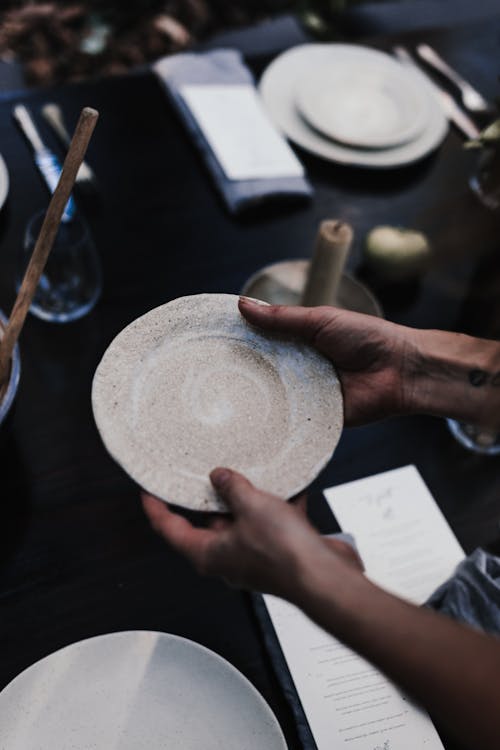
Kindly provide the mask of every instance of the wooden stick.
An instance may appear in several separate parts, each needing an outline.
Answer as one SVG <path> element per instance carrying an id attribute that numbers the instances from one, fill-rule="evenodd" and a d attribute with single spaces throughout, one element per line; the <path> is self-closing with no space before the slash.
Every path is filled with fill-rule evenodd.
<path id="1" fill-rule="evenodd" d="M 336 220 L 328 220 L 321 222 L 317 235 L 315 248 L 306 282 L 301 304 L 305 306 L 331 305 L 335 303 L 336 294 L 352 242 L 353 232 L 349 224 Z"/>
<path id="2" fill-rule="evenodd" d="M 22 328 L 41 276 L 58 231 L 62 215 L 73 188 L 77 173 L 84 157 L 99 115 L 97 111 L 86 106 L 81 113 L 65 159 L 59 180 L 51 199 L 38 237 L 2 339 L 0 343 L 0 401 L 8 380 L 11 359 L 13 350 Z"/>

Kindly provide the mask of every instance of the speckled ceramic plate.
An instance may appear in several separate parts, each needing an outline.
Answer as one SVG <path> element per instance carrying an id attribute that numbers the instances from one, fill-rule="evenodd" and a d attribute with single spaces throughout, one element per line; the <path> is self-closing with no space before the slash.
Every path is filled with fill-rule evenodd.
<path id="1" fill-rule="evenodd" d="M 243 473 L 260 488 L 288 498 L 303 490 L 328 462 L 339 439 L 343 423 L 343 407 L 340 384 L 331 363 L 310 347 L 300 342 L 264 334 L 248 325 L 239 313 L 236 295 L 205 294 L 180 298 L 155 309 L 130 324 L 113 340 L 97 369 L 93 382 L 92 401 L 96 422 L 107 449 L 131 477 L 150 492 L 167 501 L 188 508 L 207 511 L 226 510 L 209 483 L 208 473 L 217 466 L 227 466 Z"/>
<path id="2" fill-rule="evenodd" d="M 0 693 L 0 747 L 10 750 L 87 750 L 94 748 L 113 750 L 150 750 L 162 748 L 176 750 L 219 750 L 224 747 L 242 750 L 286 750 L 286 744 L 279 726 L 269 707 L 248 680 L 220 656 L 189 640 L 168 634 L 144 631 L 128 631 L 99 636 L 70 645 L 46 657 L 23 672 Z"/>

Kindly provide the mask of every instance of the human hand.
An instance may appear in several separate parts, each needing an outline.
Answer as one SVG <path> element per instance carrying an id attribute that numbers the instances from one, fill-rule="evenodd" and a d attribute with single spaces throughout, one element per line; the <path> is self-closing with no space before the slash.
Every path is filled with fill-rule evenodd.
<path id="1" fill-rule="evenodd" d="M 232 516 L 215 517 L 209 529 L 196 528 L 185 518 L 171 511 L 164 502 L 146 493 L 142 495 L 143 507 L 153 527 L 171 546 L 189 559 L 201 574 L 220 576 L 232 585 L 274 594 L 290 600 L 299 600 L 313 572 L 337 564 L 340 574 L 353 570 L 362 570 L 362 564 L 355 551 L 345 542 L 321 537 L 306 519 L 302 509 L 277 497 L 258 490 L 243 476 L 228 469 L 214 469 L 210 476 L 213 486 L 231 511 Z"/>
<path id="2" fill-rule="evenodd" d="M 417 355 L 416 331 L 378 318 L 332 307 L 313 307 L 309 308 L 292 306 L 262 305 L 243 297 L 239 301 L 239 310 L 249 323 L 268 331 L 295 335 L 316 348 L 334 363 L 342 385 L 344 400 L 344 416 L 346 425 L 356 425 L 383 417 L 410 411 L 410 396 L 413 382 L 412 367 Z"/>
<path id="3" fill-rule="evenodd" d="M 345 424 L 351 426 L 398 414 L 424 413 L 453 418 L 497 430 L 500 426 L 500 345 L 498 341 L 477 338 L 449 331 L 413 329 L 374 317 L 328 306 L 312 308 L 258 304 L 242 296 L 238 308 L 248 322 L 267 331 L 295 335 L 316 348 L 332 361 L 337 370 L 343 390 Z"/>

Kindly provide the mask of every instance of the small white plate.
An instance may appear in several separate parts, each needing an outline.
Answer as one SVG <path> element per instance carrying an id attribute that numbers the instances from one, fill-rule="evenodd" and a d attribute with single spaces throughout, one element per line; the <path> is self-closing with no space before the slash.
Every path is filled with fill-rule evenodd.
<path id="1" fill-rule="evenodd" d="M 93 413 L 102 438 L 112 456 L 136 482 L 153 494 L 176 505 L 203 511 L 227 511 L 210 484 L 209 472 L 218 465 L 241 471 L 261 489 L 288 499 L 306 488 L 330 459 L 343 427 L 343 403 L 340 385 L 332 364 L 315 350 L 301 342 L 262 333 L 245 322 L 238 309 L 236 295 L 204 294 L 177 299 L 153 310 L 130 324 L 112 341 L 96 371 L 92 392 Z"/>
<path id="2" fill-rule="evenodd" d="M 247 679 L 224 659 L 207 649 L 189 640 L 168 634 L 145 631 L 127 631 L 99 636 L 70 645 L 44 658 L 21 673 L 0 694 L 0 747 L 10 750 L 87 750 L 94 747 L 109 750 L 148 750 L 168 748 L 179 750 L 219 750 L 224 747 L 242 750 L 286 750 L 286 744 L 279 726 L 268 705 Z"/>
<path id="3" fill-rule="evenodd" d="M 0 154 L 0 210 L 2 209 L 5 202 L 7 198 L 9 189 L 9 176 L 6 164 L 2 156 Z"/>
<path id="4" fill-rule="evenodd" d="M 346 144 L 366 148 L 387 148 L 404 143 L 417 136 L 428 122 L 429 112 L 429 97 L 427 91 L 421 87 L 402 65 L 388 56 L 373 55 L 372 51 L 361 48 L 350 60 L 348 55 L 340 56 L 340 60 L 322 68 L 308 70 L 296 83 L 296 103 L 300 111 L 310 124 L 326 136 Z"/>
<path id="5" fill-rule="evenodd" d="M 380 169 L 399 167 L 413 163 L 433 151 L 443 140 L 448 130 L 448 123 L 430 85 L 423 74 L 406 68 L 399 63 L 417 86 L 421 87 L 428 97 L 428 120 L 421 133 L 408 142 L 385 149 L 362 149 L 335 142 L 310 126 L 299 111 L 295 100 L 297 82 L 310 71 L 331 67 L 336 61 L 357 58 L 360 49 L 376 58 L 393 59 L 379 51 L 353 45 L 329 44 L 309 44 L 292 48 L 278 57 L 268 66 L 261 79 L 259 87 L 265 109 L 277 128 L 298 145 L 315 155 L 330 161 L 349 165 Z"/>

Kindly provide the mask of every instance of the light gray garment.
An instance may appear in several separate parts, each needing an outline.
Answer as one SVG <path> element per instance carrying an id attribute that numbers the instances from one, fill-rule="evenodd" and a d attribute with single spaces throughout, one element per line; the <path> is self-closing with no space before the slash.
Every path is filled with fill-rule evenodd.
<path id="1" fill-rule="evenodd" d="M 263 178 L 244 180 L 232 180 L 227 177 L 204 136 L 194 116 L 180 93 L 180 87 L 187 85 L 214 84 L 247 84 L 254 85 L 253 76 L 243 62 L 241 54 L 235 50 L 227 49 L 204 53 L 184 53 L 163 58 L 153 65 L 153 69 L 163 83 L 173 103 L 204 160 L 229 210 L 233 213 L 237 213 L 265 201 L 278 199 L 288 201 L 310 198 L 313 191 L 308 181 L 303 177 Z"/>
<path id="2" fill-rule="evenodd" d="M 500 558 L 490 554 L 479 548 L 458 565 L 453 576 L 444 583 L 434 592 L 425 605 L 430 607 L 457 620 L 464 622 L 481 630 L 493 634 L 500 634 Z"/>

